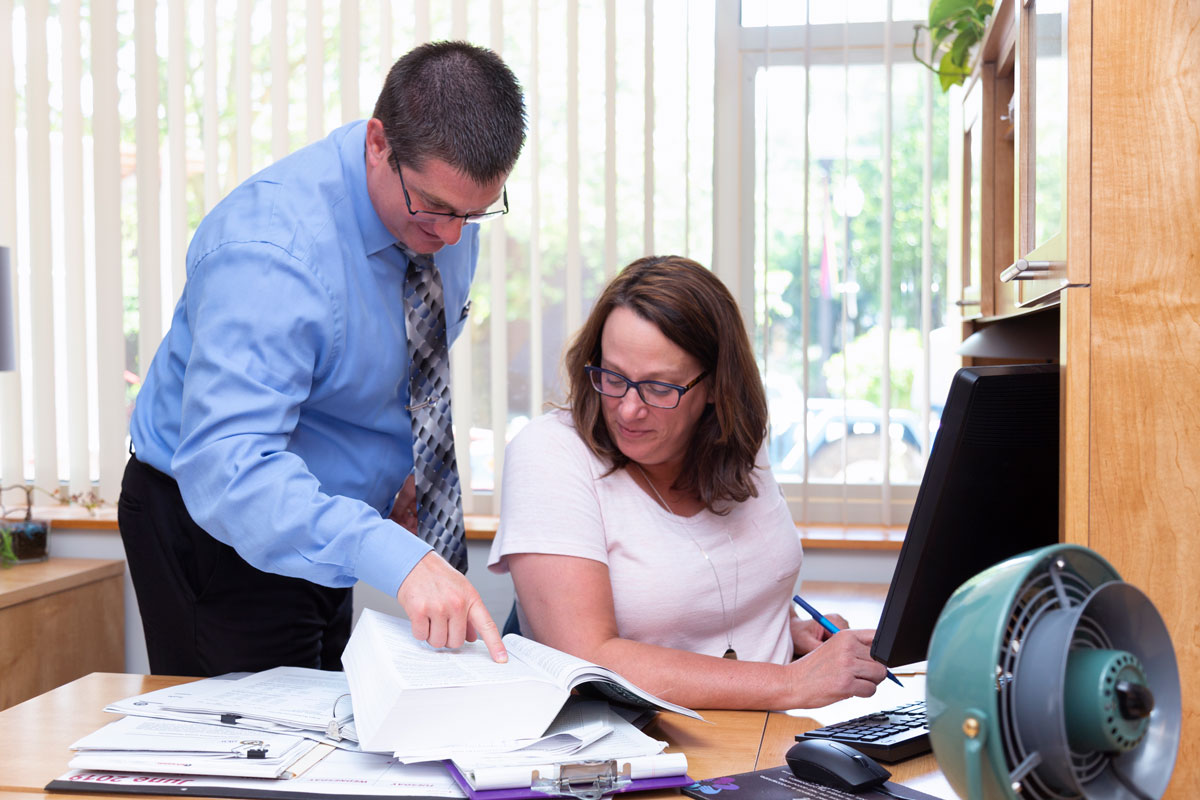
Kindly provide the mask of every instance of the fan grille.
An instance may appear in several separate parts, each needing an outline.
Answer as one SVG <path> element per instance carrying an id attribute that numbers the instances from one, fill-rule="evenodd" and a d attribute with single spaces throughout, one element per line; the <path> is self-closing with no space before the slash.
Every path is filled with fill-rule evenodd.
<path id="1" fill-rule="evenodd" d="M 1035 765 L 1030 762 L 1031 752 L 1022 741 L 1019 727 L 1016 723 L 1015 696 L 1015 674 L 1017 660 L 1026 637 L 1044 615 L 1057 610 L 1070 608 L 1084 602 L 1093 589 L 1089 582 L 1060 560 L 1051 560 L 1046 569 L 1032 574 L 1019 591 L 1003 638 L 996 670 L 1000 725 L 1007 772 L 1020 782 L 1022 797 L 1040 800 L 1075 800 L 1083 795 L 1073 792 L 1067 794 L 1049 785 L 1039 776 Z M 1078 785 L 1084 785 L 1101 773 L 1107 766 L 1108 758 L 1100 752 L 1080 753 L 1071 752 L 1071 765 Z M 1100 626 L 1083 614 L 1073 635 L 1072 647 L 1109 648 L 1108 638 Z"/>

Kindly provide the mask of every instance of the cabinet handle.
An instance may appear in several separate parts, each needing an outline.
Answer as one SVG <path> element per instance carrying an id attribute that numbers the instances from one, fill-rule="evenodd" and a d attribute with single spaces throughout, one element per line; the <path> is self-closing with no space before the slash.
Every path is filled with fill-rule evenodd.
<path id="1" fill-rule="evenodd" d="M 981 301 L 978 299 L 959 299 L 953 302 L 957 307 L 977 306 L 981 305 Z"/>
<path id="2" fill-rule="evenodd" d="M 1018 259 L 1001 273 L 1000 278 L 1001 282 L 1009 282 L 1013 280 L 1022 280 L 1041 279 L 1055 277 L 1062 274 L 1066 266 L 1066 261 L 1029 261 L 1025 259 Z"/>

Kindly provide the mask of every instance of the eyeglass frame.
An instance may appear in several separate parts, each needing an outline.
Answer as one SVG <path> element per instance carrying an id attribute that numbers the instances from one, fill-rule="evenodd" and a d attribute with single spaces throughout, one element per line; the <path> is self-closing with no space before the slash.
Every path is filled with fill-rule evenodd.
<path id="1" fill-rule="evenodd" d="M 589 382 L 594 390 L 603 396 L 616 399 L 623 398 L 632 386 L 643 403 L 650 407 L 665 410 L 672 410 L 678 407 L 687 392 L 710 374 L 710 370 L 704 370 L 694 379 L 684 386 L 663 381 L 653 380 L 634 381 L 615 371 L 592 365 L 585 365 L 584 369 L 589 377 Z M 677 392 L 675 406 L 663 406 L 655 404 L 646 398 L 641 389 L 642 385 L 653 385 L 673 389 Z M 608 374 L 619 378 L 625 382 L 625 388 L 620 395 L 609 394 L 601 390 L 596 384 L 593 376 L 598 374 Z"/>
<path id="2" fill-rule="evenodd" d="M 408 213 L 413 217 L 421 219 L 420 215 L 424 215 L 427 221 L 438 223 L 459 219 L 465 224 L 483 222 L 509 213 L 506 184 L 502 189 L 502 196 L 503 208 L 476 214 L 461 214 L 450 212 L 439 212 L 413 208 L 399 162 L 393 154 L 392 162 L 400 179 L 400 182 Z"/>

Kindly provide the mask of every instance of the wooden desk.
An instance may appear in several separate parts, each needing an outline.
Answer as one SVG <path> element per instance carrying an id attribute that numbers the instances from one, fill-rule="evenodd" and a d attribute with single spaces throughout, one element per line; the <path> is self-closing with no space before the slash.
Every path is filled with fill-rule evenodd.
<path id="1" fill-rule="evenodd" d="M 67 770 L 71 743 L 116 718 L 102 710 L 105 705 L 116 700 L 193 680 L 189 678 L 94 673 L 0 713 L 0 735 L 6 746 L 0 748 L 0 799 L 28 800 L 45 796 L 40 789 Z M 822 722 L 799 713 L 704 711 L 705 723 L 671 714 L 660 715 L 647 732 L 688 755 L 689 773 L 697 780 L 782 765 L 796 734 L 820 726 Z M 807 599 L 824 612 L 842 614 L 853 627 L 874 627 L 887 590 L 887 585 L 804 582 L 803 591 Z M 898 781 L 938 797 L 955 800 L 956 795 L 945 781 L 931 754 L 887 767 Z M 672 791 L 636 795 L 644 800 L 680 796 Z"/>
<path id="2" fill-rule="evenodd" d="M 53 558 L 44 562 L 19 565 L 0 571 L 0 677 L 0 710 L 94 671 L 119 671 L 124 669 L 124 561 L 116 560 Z"/>
<path id="3" fill-rule="evenodd" d="M 189 678 L 95 673 L 1 712 L 0 725 L 4 745 L 0 750 L 0 799 L 61 796 L 41 792 L 46 784 L 68 770 L 69 744 L 117 718 L 101 709 L 112 701 L 193 680 Z M 688 755 L 689 775 L 701 779 L 781 765 L 795 734 L 818 726 L 816 721 L 807 717 L 765 712 L 705 711 L 706 723 L 675 715 L 662 714 L 647 732 L 671 743 L 671 750 L 681 750 Z M 957 797 L 943 779 L 932 756 L 926 756 L 889 767 L 897 780 L 934 795 L 952 800 Z M 638 794 L 646 800 L 677 796 L 674 791 Z"/>

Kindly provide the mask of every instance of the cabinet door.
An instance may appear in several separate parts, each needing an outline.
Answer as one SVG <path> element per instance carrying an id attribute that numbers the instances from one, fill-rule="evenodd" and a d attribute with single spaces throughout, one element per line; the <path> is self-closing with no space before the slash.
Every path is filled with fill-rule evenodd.
<path id="1" fill-rule="evenodd" d="M 982 286 L 984 281 L 982 240 L 984 231 L 983 206 L 984 139 L 982 105 L 982 82 L 976 78 L 971 81 L 963 101 L 963 114 L 962 251 L 962 296 L 958 303 L 965 319 L 993 313 L 993 309 L 981 307 Z"/>
<path id="2" fill-rule="evenodd" d="M 1029 306 L 1051 298 L 1065 285 L 1067 165 L 1067 0 L 1028 0 L 1021 11 L 1017 68 L 1016 139 L 1017 185 L 1015 214 L 1017 220 L 1015 250 L 1019 259 L 1009 274 L 1018 306 Z"/>

